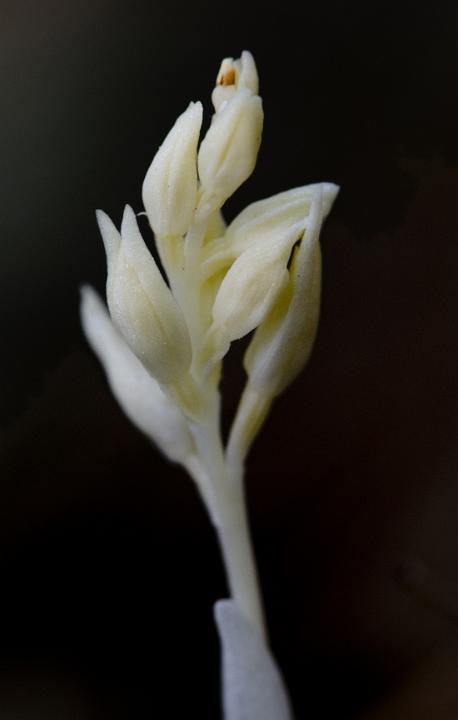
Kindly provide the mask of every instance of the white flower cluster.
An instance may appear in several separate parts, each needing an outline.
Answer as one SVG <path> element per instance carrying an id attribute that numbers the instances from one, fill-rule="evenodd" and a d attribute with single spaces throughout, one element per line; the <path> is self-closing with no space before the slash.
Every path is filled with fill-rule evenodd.
<path id="1" fill-rule="evenodd" d="M 251 204 L 226 227 L 221 211 L 223 204 L 253 172 L 262 136 L 263 114 L 254 59 L 248 51 L 237 60 L 223 60 L 212 96 L 215 111 L 208 131 L 198 145 L 202 121 L 202 104 L 193 102 L 177 120 L 154 157 L 143 183 L 143 201 L 166 280 L 142 238 L 134 211 L 127 205 L 119 231 L 103 211 L 96 213 L 108 263 L 107 297 L 109 312 L 93 290 L 85 287 L 82 296 L 82 321 L 86 336 L 105 368 L 113 392 L 131 421 L 155 442 L 168 458 L 182 464 L 196 481 L 218 532 L 236 610 L 263 636 L 262 612 L 244 512 L 242 483 L 244 459 L 274 400 L 297 376 L 310 355 L 318 324 L 321 280 L 320 230 L 338 192 L 336 184 L 320 183 L 296 188 Z M 244 359 L 247 381 L 225 450 L 222 445 L 219 424 L 221 363 L 232 342 L 254 331 Z"/>
<path id="2" fill-rule="evenodd" d="M 127 205 L 119 232 L 102 210 L 96 214 L 107 254 L 108 268 L 107 297 L 111 318 L 133 354 L 140 360 L 135 372 L 110 373 L 112 387 L 129 415 L 144 431 L 143 410 L 136 413 L 135 402 L 143 409 L 145 393 L 128 393 L 122 385 L 145 370 L 153 380 L 149 394 L 161 398 L 155 414 L 153 401 L 146 431 L 154 434 L 151 428 L 163 424 L 167 396 L 182 409 L 184 416 L 198 419 L 204 411 L 205 385 L 217 382 L 219 373 L 214 370 L 233 342 L 256 329 L 244 359 L 248 381 L 236 423 L 239 441 L 247 447 L 256 404 L 266 406 L 295 378 L 310 354 L 318 322 L 320 290 L 320 251 L 318 239 L 322 221 L 329 212 L 338 189 L 333 183 L 323 183 L 296 188 L 250 205 L 226 228 L 220 212 L 221 206 L 253 171 L 262 134 L 263 115 L 256 68 L 251 53 L 244 52 L 240 60 L 224 59 L 212 97 L 215 110 L 209 130 L 198 147 L 202 116 L 202 104 L 193 102 L 178 119 L 152 161 L 143 184 L 143 200 L 169 284 L 164 279 L 141 236 L 133 210 Z M 168 456 L 181 462 L 185 423 L 173 406 L 178 455 L 158 437 L 153 438 Z M 85 289 L 85 298 L 90 310 L 83 313 L 84 326 L 91 337 L 91 319 L 97 315 L 94 293 Z M 117 355 L 113 348 L 105 362 Z M 160 395 L 156 382 L 166 395 Z"/>

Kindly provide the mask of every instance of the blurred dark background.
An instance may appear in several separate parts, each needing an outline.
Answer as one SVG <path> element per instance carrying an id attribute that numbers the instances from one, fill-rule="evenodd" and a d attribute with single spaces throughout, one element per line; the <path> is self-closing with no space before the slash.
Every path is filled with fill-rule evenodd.
<path id="1" fill-rule="evenodd" d="M 203 99 L 209 119 L 211 89 L 221 58 L 250 48 L 258 64 L 266 118 L 263 144 L 256 172 L 226 208 L 229 219 L 247 203 L 299 184 L 330 179 L 343 187 L 323 234 L 324 272 L 322 321 L 314 355 L 305 373 L 278 403 L 250 458 L 248 496 L 273 648 L 287 679 L 298 718 L 458 718 L 458 648 L 456 626 L 406 593 L 396 580 L 397 567 L 408 558 L 419 558 L 445 580 L 458 583 L 457 323 L 456 16 L 453 2 L 341 2 L 264 4 L 121 0 L 0 0 L 1 309 L 0 604 L 0 718 L 218 718 L 218 645 L 211 612 L 213 602 L 227 593 L 213 533 L 189 479 L 177 468 L 166 463 L 122 416 L 81 333 L 78 316 L 78 284 L 88 282 L 103 290 L 106 264 L 93 213 L 100 206 L 119 222 L 125 201 L 141 210 L 140 185 L 157 146 L 191 99 Z M 225 425 L 233 412 L 243 379 L 240 348 L 235 348 L 224 377 Z"/>

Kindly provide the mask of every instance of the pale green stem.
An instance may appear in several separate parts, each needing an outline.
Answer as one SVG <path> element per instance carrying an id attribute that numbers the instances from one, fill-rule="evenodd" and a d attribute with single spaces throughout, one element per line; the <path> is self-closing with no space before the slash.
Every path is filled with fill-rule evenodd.
<path id="1" fill-rule="evenodd" d="M 207 421 L 203 423 L 192 423 L 191 428 L 199 455 L 208 475 L 205 492 L 201 493 L 207 506 L 218 536 L 231 595 L 243 613 L 266 641 L 266 635 L 262 603 L 258 577 L 249 529 L 242 473 L 229 474 L 225 461 L 217 420 L 218 403 L 214 402 L 209 412 Z"/>
<path id="2" fill-rule="evenodd" d="M 230 481 L 229 498 L 226 502 L 230 509 L 227 518 L 223 517 L 223 521 L 217 530 L 231 594 L 241 611 L 258 631 L 263 639 L 267 642 L 264 614 L 258 576 L 252 544 L 248 520 L 243 480 Z"/>
<path id="3" fill-rule="evenodd" d="M 231 595 L 239 607 L 241 611 L 265 639 L 266 637 L 261 597 L 258 578 L 249 530 L 242 477 L 229 478 L 225 467 L 221 449 L 216 442 L 212 429 L 197 425 L 194 429 L 194 436 L 201 456 L 205 458 L 205 464 L 210 477 L 212 491 L 205 493 L 204 500 L 210 501 L 209 512 L 214 524 L 218 536 Z"/>
<path id="4" fill-rule="evenodd" d="M 248 381 L 242 394 L 230 432 L 226 453 L 226 459 L 231 475 L 243 475 L 245 460 L 251 446 L 262 427 L 269 413 L 273 401 L 271 397 L 259 393 L 252 389 Z"/>

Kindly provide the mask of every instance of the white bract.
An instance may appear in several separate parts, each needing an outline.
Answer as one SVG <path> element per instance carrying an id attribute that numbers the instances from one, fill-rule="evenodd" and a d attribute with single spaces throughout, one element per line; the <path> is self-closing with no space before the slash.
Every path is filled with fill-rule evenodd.
<path id="1" fill-rule="evenodd" d="M 223 59 L 212 98 L 215 111 L 206 135 L 198 146 L 202 117 L 202 104 L 192 102 L 173 126 L 150 165 L 143 183 L 143 201 L 164 272 L 160 270 L 142 238 L 133 210 L 126 206 L 120 232 L 101 210 L 97 217 L 108 260 L 107 299 L 111 318 L 93 290 L 83 288 L 81 315 L 86 336 L 104 366 L 113 392 L 129 419 L 159 446 L 168 458 L 182 464 L 195 480 L 218 533 L 232 601 L 216 606 L 216 616 L 222 642 L 225 720 L 291 720 L 291 711 L 283 684 L 267 646 L 261 598 L 247 520 L 243 486 L 244 460 L 276 397 L 294 380 L 309 358 L 317 330 L 320 305 L 321 273 L 320 230 L 339 190 L 333 183 L 317 183 L 282 192 L 248 206 L 226 227 L 221 211 L 223 204 L 254 171 L 264 121 L 257 72 L 252 55 L 245 51 L 239 60 Z M 244 361 L 247 379 L 226 448 L 223 444 L 220 429 L 220 365 L 232 342 L 254 331 Z"/>
<path id="2" fill-rule="evenodd" d="M 81 290 L 81 319 L 85 335 L 104 368 L 112 391 L 122 409 L 134 425 L 155 443 L 169 460 L 187 465 L 195 454 L 195 446 L 189 429 L 182 412 L 161 389 L 159 385 L 128 346 L 123 337 L 114 325 L 101 298 L 91 287 L 85 286 Z"/>
<path id="3" fill-rule="evenodd" d="M 247 620 L 243 616 L 234 602 L 230 600 L 220 601 L 215 605 L 214 612 L 222 649 L 222 684 L 224 716 L 226 720 L 294 720 L 282 677 L 269 650 Z"/>

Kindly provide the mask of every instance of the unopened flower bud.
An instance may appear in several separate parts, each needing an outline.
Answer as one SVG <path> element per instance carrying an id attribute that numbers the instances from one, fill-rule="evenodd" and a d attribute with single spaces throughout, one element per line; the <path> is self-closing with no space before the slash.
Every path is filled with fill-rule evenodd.
<path id="1" fill-rule="evenodd" d="M 244 51 L 241 56 L 241 58 L 234 61 L 233 58 L 225 58 L 222 62 L 220 69 L 217 76 L 216 85 L 212 94 L 212 102 L 217 112 L 223 108 L 224 103 L 228 102 L 233 96 L 238 88 L 247 88 L 253 95 L 257 95 L 259 90 L 259 84 L 258 75 L 254 59 L 250 52 Z"/>
<path id="2" fill-rule="evenodd" d="M 81 317 L 83 329 L 87 339 L 103 366 L 113 394 L 126 415 L 136 427 L 152 440 L 169 459 L 175 462 L 188 463 L 195 452 L 195 446 L 182 412 L 162 390 L 157 382 L 130 349 L 123 337 L 112 322 L 105 306 L 98 294 L 89 285 L 81 289 Z"/>
<path id="3" fill-rule="evenodd" d="M 218 359 L 227 352 L 230 342 L 243 337 L 261 324 L 268 314 L 288 281 L 287 263 L 293 246 L 302 233 L 304 227 L 303 223 L 290 228 L 273 238 L 260 238 L 237 258 L 224 277 L 217 293 L 213 308 L 213 323 L 209 333 L 209 339 L 213 344 L 213 357 Z"/>
<path id="4" fill-rule="evenodd" d="M 211 126 L 201 143 L 198 155 L 198 167 L 202 190 L 201 206 L 208 212 L 222 206 L 226 200 L 253 172 L 261 140 L 263 120 L 262 102 L 259 96 L 253 96 L 247 87 L 238 89 L 230 100 L 213 115 Z"/>
<path id="5" fill-rule="evenodd" d="M 322 200 L 322 192 L 318 188 L 311 206 L 306 228 L 299 247 L 294 254 L 289 271 L 290 278 L 272 311 L 258 328 L 247 350 L 244 363 L 248 375 L 250 388 L 272 399 L 282 392 L 294 379 L 306 363 L 311 352 L 318 324 L 320 304 L 321 276 L 321 256 L 319 242 L 319 235 L 323 219 Z"/>
<path id="6" fill-rule="evenodd" d="M 108 264 L 107 297 L 111 317 L 132 350 L 152 375 L 161 383 L 167 385 L 179 380 L 187 370 L 191 361 L 191 345 L 188 331 L 182 313 L 145 244 L 140 233 L 133 210 L 128 205 L 124 213 L 120 235 L 107 215 L 98 210 L 97 217 L 106 251 Z"/>
<path id="7" fill-rule="evenodd" d="M 144 179 L 142 192 L 143 202 L 152 228 L 157 236 L 181 236 L 188 230 L 196 206 L 197 188 L 197 146 L 202 119 L 202 106 L 200 102 L 190 104 L 188 108 L 177 120 L 157 152 Z"/>

